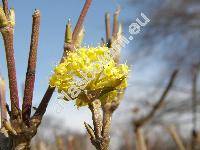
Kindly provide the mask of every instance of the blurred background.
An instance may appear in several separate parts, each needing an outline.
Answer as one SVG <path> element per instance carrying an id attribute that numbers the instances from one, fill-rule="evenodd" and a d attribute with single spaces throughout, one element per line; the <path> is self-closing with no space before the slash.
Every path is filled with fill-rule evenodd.
<path id="1" fill-rule="evenodd" d="M 102 37 L 105 37 L 105 24 L 104 20 L 105 12 L 109 12 L 112 16 L 117 7 L 121 7 L 120 22 L 122 23 L 124 36 L 128 38 L 130 34 L 129 27 L 138 18 L 142 21 L 141 12 L 147 16 L 150 20 L 146 25 L 140 28 L 139 34 L 135 35 L 129 44 L 125 45 L 121 52 L 121 61 L 130 65 L 131 69 L 128 86 L 125 96 L 119 108 L 114 114 L 112 125 L 111 142 L 111 150 L 135 150 L 135 145 L 134 120 L 138 120 L 149 113 L 161 96 L 172 73 L 175 69 L 179 70 L 176 80 L 169 93 L 159 109 L 149 122 L 142 126 L 143 131 L 148 150 L 174 150 L 179 149 L 173 133 L 176 133 L 186 149 L 200 149 L 200 42 L 200 1 L 198 0 L 104 0 L 94 0 L 88 13 L 84 24 L 86 32 L 84 41 L 84 45 L 99 45 Z M 35 8 L 40 9 L 42 16 L 42 20 L 38 56 L 36 83 L 34 94 L 34 106 L 37 107 L 48 85 L 48 80 L 52 72 L 53 67 L 57 64 L 62 54 L 65 26 L 68 19 L 70 18 L 74 27 L 84 3 L 84 0 L 61 0 L 57 1 L 23 0 L 19 2 L 13 0 L 9 0 L 10 6 L 15 8 L 16 14 L 15 43 L 15 51 L 17 70 L 18 85 L 21 90 L 20 96 L 22 97 L 22 91 L 25 78 L 26 67 L 29 49 L 32 14 Z M 93 150 L 83 123 L 85 121 L 91 124 L 91 115 L 88 109 L 84 107 L 77 109 L 72 102 L 65 102 L 59 99 L 59 95 L 55 92 L 38 133 L 33 142 L 33 149 L 40 150 L 62 150 L 66 149 L 71 150 Z M 0 42 L 0 71 L 4 78 L 8 81 L 7 76 L 5 56 L 2 40 Z"/>

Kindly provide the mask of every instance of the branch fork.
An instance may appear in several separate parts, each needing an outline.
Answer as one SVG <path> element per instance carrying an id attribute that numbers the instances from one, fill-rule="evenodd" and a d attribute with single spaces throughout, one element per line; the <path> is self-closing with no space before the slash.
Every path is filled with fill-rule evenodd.
<path id="1" fill-rule="evenodd" d="M 99 99 L 95 99 L 90 105 L 89 103 L 89 108 L 92 114 L 92 117 L 94 129 L 90 125 L 85 122 L 84 123 L 87 131 L 90 136 L 91 143 L 94 145 L 97 150 L 107 150 L 109 149 L 110 137 L 110 132 L 112 115 L 116 108 L 117 108 L 118 104 L 114 103 L 116 102 L 111 103 L 107 103 L 104 105 L 102 105 L 100 100 Z M 102 115 L 103 112 L 103 117 Z"/>
<path id="2" fill-rule="evenodd" d="M 20 109 L 18 92 L 15 62 L 14 53 L 14 34 L 15 16 L 13 8 L 9 10 L 8 4 L 8 0 L 2 0 L 3 6 L 4 7 L 0 7 L 0 31 L 3 37 L 6 54 L 9 84 L 10 94 L 11 108 L 11 112 L 5 101 L 5 88 L 0 84 L 0 103 L 2 119 L 2 128 L 8 135 L 9 142 L 10 148 L 6 147 L 5 149 L 14 149 L 18 150 L 21 149 L 30 150 L 30 142 L 37 132 L 37 129 L 40 124 L 45 113 L 50 100 L 52 96 L 55 89 L 54 87 L 48 87 L 35 113 L 31 116 L 32 103 L 33 99 L 33 95 L 35 79 L 36 68 L 37 56 L 37 52 L 39 39 L 40 19 L 40 14 L 39 10 L 35 10 L 33 15 L 32 30 L 31 40 L 27 70 L 25 84 L 24 95 L 23 99 L 22 110 Z M 60 62 L 66 57 L 68 52 L 75 49 L 74 45 L 79 38 L 79 34 L 82 30 L 83 22 L 88 10 L 92 0 L 87 0 L 84 6 L 72 36 L 70 21 L 66 27 L 65 40 L 65 44 L 63 56 Z M 7 119 L 7 112 L 10 116 L 10 120 Z M 0 144 L 0 149 L 2 148 Z"/>

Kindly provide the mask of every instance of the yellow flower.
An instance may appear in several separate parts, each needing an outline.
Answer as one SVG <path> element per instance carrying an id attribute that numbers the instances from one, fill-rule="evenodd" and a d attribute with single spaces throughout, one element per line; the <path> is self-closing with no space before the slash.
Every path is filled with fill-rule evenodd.
<path id="1" fill-rule="evenodd" d="M 50 86 L 58 88 L 58 92 L 63 92 L 69 94 L 65 98 L 69 97 L 75 100 L 78 107 L 88 105 L 92 100 L 96 98 L 100 99 L 103 103 L 109 101 L 113 101 L 119 92 L 124 90 L 127 86 L 127 78 L 129 70 L 127 64 L 117 64 L 114 60 L 113 56 L 111 54 L 111 50 L 106 47 L 98 47 L 94 48 L 92 47 L 88 48 L 82 47 L 68 54 L 67 58 L 65 58 L 64 62 L 55 67 L 54 73 L 51 77 L 49 82 Z"/>

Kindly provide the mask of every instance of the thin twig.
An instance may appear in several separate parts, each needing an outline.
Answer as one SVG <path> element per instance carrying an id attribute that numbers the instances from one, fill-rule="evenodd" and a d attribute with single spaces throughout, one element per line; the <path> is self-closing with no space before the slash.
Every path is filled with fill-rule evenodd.
<path id="1" fill-rule="evenodd" d="M 116 39 L 119 28 L 119 24 L 118 19 L 120 11 L 120 8 L 119 8 L 115 11 L 114 15 L 113 26 L 113 34 L 112 34 L 114 39 Z"/>
<path id="2" fill-rule="evenodd" d="M 102 118 L 100 110 L 101 108 L 101 104 L 100 100 L 96 99 L 98 100 L 93 101 L 89 106 L 90 111 L 91 109 L 92 114 L 92 118 L 94 127 L 95 135 L 96 138 L 101 138 L 102 122 Z"/>
<path id="3" fill-rule="evenodd" d="M 72 38 L 73 40 L 71 41 L 75 42 L 77 39 L 79 33 L 83 25 L 84 19 L 91 4 L 92 0 L 86 0 L 86 1 L 80 15 L 77 23 L 74 30 Z"/>
<path id="4" fill-rule="evenodd" d="M 9 117 L 11 117 L 11 112 L 8 104 L 6 102 L 6 109 L 8 113 Z"/>
<path id="5" fill-rule="evenodd" d="M 110 35 L 111 31 L 110 22 L 110 14 L 108 13 L 105 14 L 105 18 L 106 32 L 106 43 L 108 44 L 111 37 Z"/>
<path id="6" fill-rule="evenodd" d="M 7 113 L 6 106 L 6 102 L 5 91 L 6 93 L 5 88 L 5 82 L 0 75 L 0 101 L 1 115 L 1 125 L 3 125 L 3 122 L 6 121 L 7 121 Z"/>
<path id="7" fill-rule="evenodd" d="M 135 134 L 136 138 L 135 136 L 136 142 L 136 150 L 147 150 L 147 147 L 144 136 L 142 129 L 143 128 L 137 127 L 135 129 Z"/>
<path id="8" fill-rule="evenodd" d="M 32 31 L 31 40 L 29 56 L 27 71 L 26 76 L 25 85 L 24 94 L 22 110 L 22 114 L 23 120 L 27 122 L 30 118 L 32 103 L 34 87 L 35 77 L 35 73 L 37 57 L 37 52 L 39 36 L 40 22 L 40 14 L 39 10 L 35 10 L 34 14 L 33 15 Z"/>
<path id="9" fill-rule="evenodd" d="M 43 116 L 46 111 L 48 105 L 55 89 L 56 88 L 52 87 L 49 86 L 45 93 L 45 96 L 44 94 L 43 98 L 38 107 L 32 118 L 32 120 L 38 119 L 36 120 L 38 120 L 38 124 L 37 125 L 38 127 Z"/>
<path id="10" fill-rule="evenodd" d="M 45 94 L 42 99 L 37 109 L 32 118 L 32 121 L 36 119 L 37 121 L 37 125 L 39 125 L 43 116 L 46 111 L 48 105 L 52 96 L 54 91 L 55 91 L 55 87 L 48 86 L 47 90 L 46 90 Z M 61 57 L 60 63 L 62 63 L 62 62 L 67 55 L 67 52 L 71 50 L 72 49 L 73 49 L 71 45 L 71 31 L 70 33 L 71 28 L 71 24 L 69 20 L 68 21 L 68 22 L 66 26 L 65 32 L 64 43 L 65 44 L 62 58 Z"/>
<path id="11" fill-rule="evenodd" d="M 2 31 L 2 35 L 3 37 L 4 43 L 6 54 L 7 65 L 8 71 L 8 72 L 9 83 L 10 95 L 11 104 L 12 116 L 14 120 L 17 116 L 19 111 L 19 99 L 18 95 L 17 80 L 16 75 L 15 60 L 14 55 L 13 38 L 13 28 L 9 27 Z"/>
<path id="12" fill-rule="evenodd" d="M 8 4 L 8 0 L 2 0 L 3 6 L 4 11 L 7 18 L 8 20 L 9 16 L 9 11 Z"/>
<path id="13" fill-rule="evenodd" d="M 94 131 L 90 125 L 85 122 L 84 123 L 85 127 L 89 135 L 90 135 L 91 141 L 94 140 L 95 140 L 95 136 Z"/>
<path id="14" fill-rule="evenodd" d="M 111 105 L 112 104 L 108 103 L 103 107 L 103 120 L 102 135 L 104 137 L 109 137 L 110 135 L 111 122 L 112 112 L 110 111 Z"/>
<path id="15" fill-rule="evenodd" d="M 193 115 L 192 113 L 193 117 L 192 118 L 193 130 L 196 131 L 197 127 L 197 92 L 196 94 L 197 90 L 197 84 L 198 72 L 196 67 L 194 67 L 192 71 L 192 87 L 191 91 L 192 95 L 192 111 Z"/>
<path id="16" fill-rule="evenodd" d="M 179 150 L 186 150 L 182 140 L 180 136 L 177 132 L 176 127 L 173 125 L 169 125 L 171 126 L 167 127 L 167 129 L 171 136 L 175 142 Z"/>
<path id="17" fill-rule="evenodd" d="M 145 123 L 149 121 L 155 114 L 162 105 L 168 94 L 173 85 L 178 73 L 178 70 L 177 70 L 173 71 L 173 72 L 170 77 L 170 79 L 166 87 L 161 95 L 161 96 L 155 105 L 154 105 L 152 110 L 144 117 L 134 122 L 136 126 L 141 126 Z"/>
<path id="18" fill-rule="evenodd" d="M 55 87 L 51 87 L 49 86 L 46 91 L 44 96 L 38 107 L 38 108 L 34 115 L 33 114 L 32 120 L 38 119 L 40 120 L 38 124 L 38 126 L 43 116 L 46 111 L 46 109 L 52 96 L 55 89 Z M 87 13 L 89 7 L 92 1 L 93 0 L 86 0 L 86 2 L 79 18 L 76 26 L 73 33 L 72 38 L 72 42 L 76 40 L 77 37 L 80 30 L 81 30 L 84 19 Z M 72 48 L 72 45 L 68 45 L 70 46 L 66 49 L 66 47 L 64 47 L 63 57 L 61 58 L 61 62 L 64 56 L 65 58 L 66 54 L 64 53 L 67 53 L 66 50 L 70 51 L 70 50 L 75 48 Z M 67 32 L 64 34 L 69 33 Z M 67 29 L 65 30 L 67 31 Z M 65 36 L 66 38 L 66 35 Z"/>

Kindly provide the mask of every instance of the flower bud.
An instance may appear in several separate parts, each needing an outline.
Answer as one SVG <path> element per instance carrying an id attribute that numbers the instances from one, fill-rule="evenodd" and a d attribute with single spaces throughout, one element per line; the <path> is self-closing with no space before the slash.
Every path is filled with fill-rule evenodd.
<path id="1" fill-rule="evenodd" d="M 67 25 L 66 26 L 65 39 L 65 43 L 71 43 L 72 41 L 72 37 L 71 24 L 70 20 L 69 18 Z"/>
<path id="2" fill-rule="evenodd" d="M 16 26 L 15 25 L 15 13 L 14 8 L 11 8 L 10 10 L 9 19 L 11 20 L 9 20 L 12 27 Z"/>
<path id="3" fill-rule="evenodd" d="M 8 25 L 8 21 L 6 17 L 5 13 L 2 6 L 0 6 L 0 28 L 4 27 Z"/>

